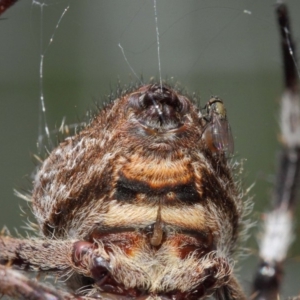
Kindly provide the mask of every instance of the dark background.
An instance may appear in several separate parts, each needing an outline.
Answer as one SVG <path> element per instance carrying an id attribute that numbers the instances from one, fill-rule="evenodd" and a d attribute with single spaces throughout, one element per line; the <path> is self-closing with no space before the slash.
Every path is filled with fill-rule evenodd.
<path id="1" fill-rule="evenodd" d="M 44 68 L 44 93 L 47 111 L 46 116 L 51 130 L 57 128 L 65 115 L 67 124 L 74 124 L 85 118 L 85 112 L 94 107 L 94 101 L 101 101 L 102 97 L 114 90 L 119 80 L 126 85 L 134 78 L 123 57 L 118 45 L 122 45 L 129 61 L 137 74 L 143 74 L 146 83 L 152 76 L 158 77 L 157 53 L 153 6 L 153 1 L 130 0 L 46 1 L 44 6 L 23 0 L 6 12 L 0 21 L 0 173 L 0 228 L 5 224 L 12 232 L 24 225 L 25 217 L 21 218 L 19 206 L 29 212 L 26 203 L 13 195 L 13 189 L 30 191 L 34 167 L 33 156 L 37 151 L 36 144 L 39 125 L 39 66 L 41 53 L 45 53 Z M 206 1 L 158 0 L 158 20 L 160 33 L 162 74 L 164 79 L 173 77 L 190 91 L 199 93 L 203 105 L 211 94 L 224 98 L 235 140 L 237 159 L 246 158 L 243 180 L 245 188 L 255 181 L 252 193 L 255 203 L 253 220 L 259 221 L 263 212 L 267 209 L 274 175 L 278 128 L 277 117 L 278 101 L 282 88 L 281 58 L 278 43 L 278 34 L 274 13 L 274 1 L 268 0 L 212 0 Z M 288 257 L 286 283 L 283 291 L 284 295 L 294 295 L 300 292 L 299 284 L 300 272 L 300 244 L 295 243 Z M 300 1 L 290 0 L 289 4 L 295 38 L 299 45 L 300 31 Z M 243 261 L 240 276 L 245 287 L 249 286 L 255 261 L 249 258 Z M 251 248 L 252 256 L 256 260 L 257 228 L 246 244 Z M 70 7 L 61 21 L 58 29 L 54 30 L 63 11 L 70 3 Z M 54 31 L 54 42 L 46 48 Z M 298 223 L 295 232 L 300 235 Z"/>

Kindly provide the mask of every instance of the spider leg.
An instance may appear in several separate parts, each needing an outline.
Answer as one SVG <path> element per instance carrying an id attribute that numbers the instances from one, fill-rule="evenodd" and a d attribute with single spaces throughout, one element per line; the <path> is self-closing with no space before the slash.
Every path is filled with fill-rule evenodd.
<path id="1" fill-rule="evenodd" d="M 242 290 L 240 285 L 234 276 L 231 276 L 231 277 L 228 284 L 225 286 L 216 291 L 215 298 L 215 299 L 220 300 L 246 300 L 247 298 Z"/>
<path id="2" fill-rule="evenodd" d="M 50 288 L 27 278 L 19 272 L 11 268 L 11 267 L 27 271 L 44 272 L 54 273 L 59 277 L 64 277 L 69 278 L 73 273 L 82 275 L 90 278 L 94 277 L 93 270 L 95 273 L 95 262 L 98 262 L 97 269 L 99 271 L 99 261 L 103 262 L 101 263 L 102 268 L 108 258 L 101 247 L 92 243 L 83 241 L 65 240 L 41 239 L 19 239 L 6 236 L 0 236 L 0 294 L 7 295 L 19 299 L 31 299 L 36 300 L 49 299 L 53 300 L 58 299 L 92 299 L 94 298 L 80 297 Z"/>
<path id="3" fill-rule="evenodd" d="M 8 267 L 0 265 L 0 295 L 4 295 L 15 298 L 20 299 L 45 300 L 77 300 L 84 299 L 88 300 L 90 298 L 82 297 L 78 297 L 67 292 L 61 291 L 36 281 L 28 278 L 19 272 Z"/>
<path id="4" fill-rule="evenodd" d="M 282 51 L 285 87 L 281 100 L 280 122 L 281 132 L 280 143 L 281 141 L 281 148 L 279 158 L 279 164 L 277 170 L 276 186 L 273 192 L 272 201 L 273 206 L 271 211 L 266 214 L 264 218 L 264 231 L 259 250 L 260 262 L 255 277 L 253 285 L 253 294 L 251 299 L 269 300 L 278 298 L 283 276 L 283 263 L 292 240 L 293 216 L 296 204 L 296 192 L 299 184 L 300 162 L 300 109 L 299 86 L 299 77 L 297 64 L 295 56 L 295 46 L 292 38 L 287 7 L 282 1 L 278 1 L 276 9 L 280 32 L 281 47 Z"/>
<path id="5" fill-rule="evenodd" d="M 72 268 L 72 248 L 73 242 L 69 240 L 64 241 L 54 240 L 49 240 L 31 239 L 27 240 L 14 238 L 6 236 L 0 236 L 0 264 L 9 264 L 12 266 L 22 269 L 33 271 L 63 271 Z"/>
<path id="6" fill-rule="evenodd" d="M 0 15 L 4 13 L 7 9 L 18 1 L 19 0 L 0 0 Z"/>

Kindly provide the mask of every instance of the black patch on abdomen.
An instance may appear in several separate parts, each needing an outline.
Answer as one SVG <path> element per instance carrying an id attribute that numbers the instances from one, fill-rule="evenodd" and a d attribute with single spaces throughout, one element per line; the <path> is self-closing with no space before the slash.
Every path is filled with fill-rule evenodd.
<path id="1" fill-rule="evenodd" d="M 142 181 L 129 179 L 122 175 L 121 175 L 118 180 L 115 188 L 114 199 L 123 202 L 134 203 L 138 202 L 138 195 L 143 195 L 147 203 L 153 203 L 153 204 L 157 201 L 159 201 L 166 205 L 172 205 L 177 204 L 180 202 L 191 205 L 198 204 L 201 200 L 199 193 L 197 191 L 195 184 L 191 182 L 184 184 L 173 185 L 167 184 L 164 186 L 157 187 L 152 187 L 147 183 Z"/>

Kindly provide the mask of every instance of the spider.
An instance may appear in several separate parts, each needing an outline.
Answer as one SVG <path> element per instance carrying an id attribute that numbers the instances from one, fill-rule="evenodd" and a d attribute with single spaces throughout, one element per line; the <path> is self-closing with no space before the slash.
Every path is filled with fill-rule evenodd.
<path id="1" fill-rule="evenodd" d="M 231 115 L 230 111 L 229 110 L 229 115 Z M 230 119 L 231 119 L 231 118 L 230 117 Z"/>

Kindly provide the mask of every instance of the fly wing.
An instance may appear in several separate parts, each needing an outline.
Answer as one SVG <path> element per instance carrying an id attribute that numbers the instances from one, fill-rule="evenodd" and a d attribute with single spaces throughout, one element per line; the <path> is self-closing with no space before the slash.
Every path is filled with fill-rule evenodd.
<path id="1" fill-rule="evenodd" d="M 211 124 L 209 124 L 207 129 L 205 130 L 209 130 L 211 135 L 213 145 L 216 149 L 217 152 L 220 152 L 225 153 L 226 156 L 233 154 L 234 150 L 234 142 L 230 125 L 227 119 L 228 118 L 224 118 L 217 114 L 214 114 L 212 120 Z"/>

